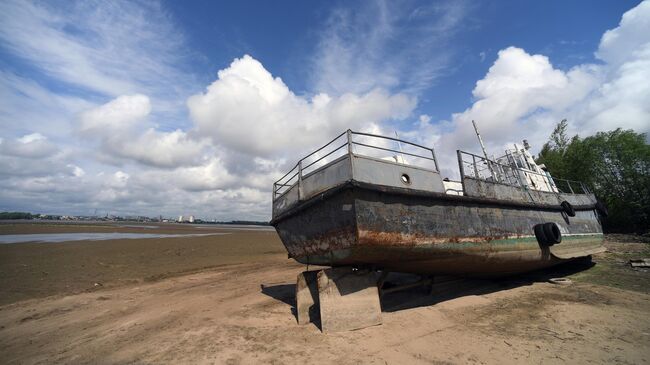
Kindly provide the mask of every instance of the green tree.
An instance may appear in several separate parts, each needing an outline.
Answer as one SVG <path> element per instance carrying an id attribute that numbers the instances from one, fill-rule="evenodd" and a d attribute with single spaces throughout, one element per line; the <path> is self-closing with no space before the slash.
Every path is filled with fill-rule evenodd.
<path id="1" fill-rule="evenodd" d="M 566 167 L 564 155 L 570 143 L 566 133 L 566 129 L 568 124 L 566 119 L 563 119 L 554 129 L 549 138 L 549 141 L 544 144 L 537 159 L 537 163 L 544 164 L 548 167 L 552 166 L 552 173 L 559 175 L 566 175 Z"/>
<path id="2" fill-rule="evenodd" d="M 0 219 L 5 219 L 9 220 L 16 219 L 33 219 L 34 217 L 32 214 L 24 212 L 0 212 Z"/>
<path id="3" fill-rule="evenodd" d="M 567 142 L 565 131 L 567 121 L 561 121 L 551 135 L 549 141 L 544 145 L 538 158 L 538 163 L 544 163 L 554 177 L 581 181 L 587 184 L 594 192 L 598 198 L 606 204 L 610 212 L 609 217 L 604 223 L 604 228 L 609 231 L 628 231 L 646 232 L 650 227 L 650 146 L 646 142 L 646 135 L 629 130 L 618 129 L 607 132 L 599 132 L 595 135 L 582 139 L 576 136 Z"/>

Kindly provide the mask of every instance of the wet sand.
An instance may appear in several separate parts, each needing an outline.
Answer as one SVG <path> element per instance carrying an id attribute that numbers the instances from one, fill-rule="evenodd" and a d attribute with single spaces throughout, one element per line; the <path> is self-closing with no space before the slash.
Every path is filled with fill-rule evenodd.
<path id="1" fill-rule="evenodd" d="M 382 299 L 383 325 L 344 333 L 322 334 L 316 324 L 296 325 L 294 295 L 296 275 L 305 268 L 289 260 L 274 232 L 240 232 L 224 236 L 188 238 L 90 243 L 0 245 L 3 291 L 10 280 L 4 279 L 5 263 L 14 268 L 15 292 L 33 285 L 39 289 L 0 305 L 0 363 L 223 363 L 230 364 L 271 363 L 403 364 L 460 363 L 514 364 L 519 363 L 552 363 L 565 364 L 598 363 L 650 363 L 650 273 L 646 270 L 632 270 L 625 260 L 649 254 L 648 244 L 617 238 L 606 242 L 609 252 L 594 257 L 595 265 L 567 265 L 540 272 L 497 280 L 460 280 L 451 285 L 437 284 L 431 296 L 418 289 L 390 294 Z M 102 287 L 65 287 L 56 283 L 60 280 L 73 284 L 75 278 L 89 283 L 100 277 L 105 281 Z M 570 286 L 547 283 L 547 279 L 563 275 L 575 281 Z M 41 265 L 47 265 L 57 276 L 37 276 Z M 12 263 L 14 259 L 33 267 L 28 270 Z M 165 227 L 170 231 L 183 231 L 189 228 Z M 58 290 L 45 289 L 53 284 Z"/>
<path id="2" fill-rule="evenodd" d="M 131 223 L 125 228 L 122 223 L 108 224 L 21 224 L 0 224 L 0 234 L 41 234 L 45 233 L 106 232 L 161 234 L 202 234 L 217 233 L 221 235 L 165 238 L 127 239 L 96 241 L 78 241 L 63 243 L 30 243 L 0 244 L 0 305 L 22 300 L 58 294 L 70 294 L 159 279 L 221 265 L 286 258 L 286 253 L 276 233 L 268 230 L 253 231 L 209 226 L 200 227 L 181 224 L 163 224 L 158 228 L 150 228 L 151 224 L 141 226 Z"/>

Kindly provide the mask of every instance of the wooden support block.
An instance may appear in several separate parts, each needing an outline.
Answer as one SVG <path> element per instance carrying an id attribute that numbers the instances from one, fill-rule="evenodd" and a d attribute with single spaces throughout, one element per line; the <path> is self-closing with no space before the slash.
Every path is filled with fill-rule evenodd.
<path id="1" fill-rule="evenodd" d="M 363 273 L 348 267 L 339 267 L 319 271 L 317 280 L 318 285 L 321 325 L 322 331 L 326 333 L 358 329 L 381 324 L 381 309 L 377 284 L 377 278 L 374 272 Z"/>

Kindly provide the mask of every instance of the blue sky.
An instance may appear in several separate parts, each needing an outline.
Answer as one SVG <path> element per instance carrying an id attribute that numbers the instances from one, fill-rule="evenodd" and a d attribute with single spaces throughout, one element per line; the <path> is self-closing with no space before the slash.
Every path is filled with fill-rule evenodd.
<path id="1" fill-rule="evenodd" d="M 599 43 L 604 30 L 614 28 L 620 20 L 621 14 L 638 4 L 638 1 L 501 1 L 497 2 L 466 2 L 463 24 L 454 36 L 454 42 L 441 49 L 432 48 L 432 57 L 437 52 L 453 52 L 455 57 L 447 72 L 420 94 L 422 101 L 418 106 L 420 112 L 443 118 L 472 104 L 471 93 L 476 81 L 482 77 L 495 59 L 498 50 L 514 45 L 528 51 L 547 55 L 556 67 L 566 70 L 578 64 L 596 61 L 593 54 Z M 333 8 L 343 7 L 354 13 L 363 13 L 374 7 L 372 2 L 327 1 L 313 2 L 296 1 L 270 2 L 244 1 L 224 4 L 211 1 L 171 2 L 164 3 L 174 19 L 183 30 L 194 50 L 200 55 L 199 60 L 193 59 L 191 69 L 209 83 L 215 71 L 227 67 L 233 59 L 247 53 L 259 60 L 274 75 L 280 76 L 289 88 L 300 94 L 317 92 L 310 83 L 311 65 L 318 43 Z M 430 2 L 407 2 L 410 11 L 426 5 Z M 399 52 L 400 48 L 386 49 L 386 53 Z"/>
<path id="2" fill-rule="evenodd" d="M 647 133 L 650 123 L 650 3 L 635 1 L 507 1 L 489 2 L 435 1 L 334 1 L 310 2 L 118 1 L 50 2 L 2 1 L 0 10 L 0 210 L 19 210 L 90 215 L 96 209 L 110 214 L 193 215 L 221 219 L 269 219 L 271 183 L 303 153 L 348 128 L 400 135 L 437 148 L 445 175 L 455 177 L 453 150 L 476 148 L 468 122 L 476 118 L 492 153 L 499 153 L 505 145 L 528 138 L 537 151 L 559 119 L 569 118 L 571 132 L 584 135 L 621 126 Z"/>

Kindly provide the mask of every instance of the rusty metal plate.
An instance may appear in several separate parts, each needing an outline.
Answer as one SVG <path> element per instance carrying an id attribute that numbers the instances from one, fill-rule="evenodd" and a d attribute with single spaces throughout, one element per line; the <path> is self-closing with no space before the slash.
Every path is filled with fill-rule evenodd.
<path id="1" fill-rule="evenodd" d="M 574 242 L 570 245 L 564 245 L 563 242 L 550 247 L 550 251 L 552 255 L 560 259 L 569 259 L 588 256 L 599 253 L 605 252 L 606 248 L 602 244 L 602 239 L 600 240 L 595 240 L 580 242 Z"/>

